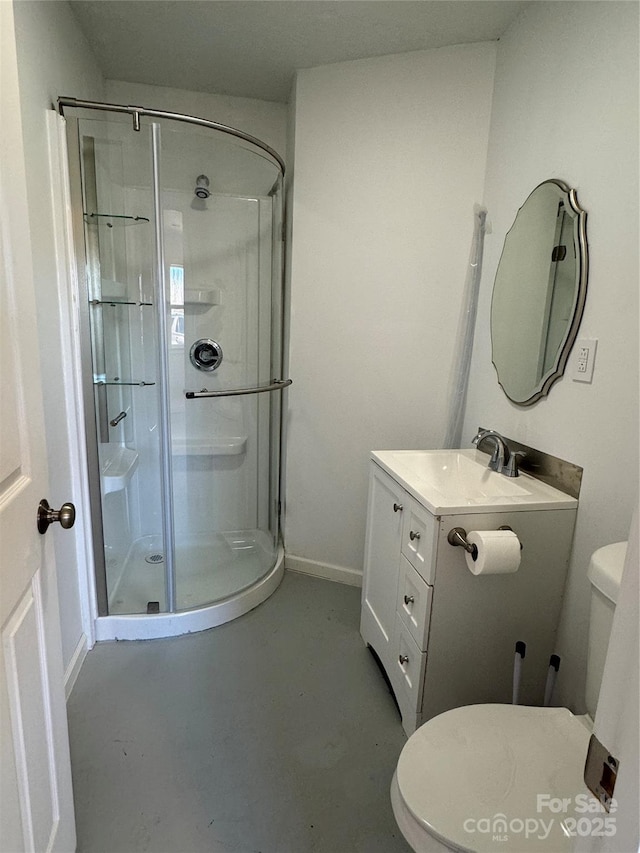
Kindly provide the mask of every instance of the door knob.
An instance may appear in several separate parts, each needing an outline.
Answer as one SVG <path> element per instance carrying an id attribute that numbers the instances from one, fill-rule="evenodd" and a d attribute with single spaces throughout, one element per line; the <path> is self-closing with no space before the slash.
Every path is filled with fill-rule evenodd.
<path id="1" fill-rule="evenodd" d="M 39 533 L 44 534 L 51 523 L 59 522 L 64 529 L 69 529 L 74 525 L 76 514 L 74 505 L 70 502 L 64 503 L 58 511 L 51 509 L 46 499 L 42 499 L 38 507 L 37 516 L 37 526 Z"/>

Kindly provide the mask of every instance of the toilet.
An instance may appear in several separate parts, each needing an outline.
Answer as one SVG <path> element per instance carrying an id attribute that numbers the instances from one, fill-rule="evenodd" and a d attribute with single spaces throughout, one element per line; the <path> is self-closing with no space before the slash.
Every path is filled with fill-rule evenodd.
<path id="1" fill-rule="evenodd" d="M 591 593 L 586 692 L 587 715 L 577 716 L 565 708 L 493 704 L 471 705 L 452 709 L 429 720 L 409 738 L 400 756 L 391 787 L 392 809 L 400 830 L 415 853 L 445 853 L 449 851 L 544 851 L 558 853 L 571 850 L 577 836 L 592 828 L 606 831 L 608 815 L 590 796 L 583 781 L 583 773 L 627 547 L 626 541 L 601 548 L 593 554 L 588 571 Z"/>

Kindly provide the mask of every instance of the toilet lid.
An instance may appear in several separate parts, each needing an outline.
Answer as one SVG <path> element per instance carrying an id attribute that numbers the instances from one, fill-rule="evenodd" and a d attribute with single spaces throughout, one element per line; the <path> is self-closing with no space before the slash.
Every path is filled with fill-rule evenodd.
<path id="1" fill-rule="evenodd" d="M 582 722 L 566 709 L 484 704 L 454 709 L 434 718 L 419 728 L 408 740 L 398 761 L 397 780 L 402 800 L 415 819 L 434 836 L 458 849 L 474 851 L 516 850 L 520 851 L 551 850 L 555 853 L 572 849 L 576 834 L 584 834 L 587 820 L 603 820 L 608 816 L 586 789 L 582 778 L 590 733 Z"/>

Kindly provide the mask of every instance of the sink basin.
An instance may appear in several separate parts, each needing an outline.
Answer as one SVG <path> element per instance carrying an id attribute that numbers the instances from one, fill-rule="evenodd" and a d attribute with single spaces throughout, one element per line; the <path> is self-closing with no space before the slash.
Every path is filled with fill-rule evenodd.
<path id="1" fill-rule="evenodd" d="M 476 450 L 408 450 L 404 451 L 377 451 L 371 454 L 374 460 L 403 484 L 418 499 L 425 502 L 434 514 L 461 512 L 480 512 L 485 508 L 496 510 L 542 508 L 547 505 L 551 508 L 574 508 L 578 502 L 573 498 L 523 472 L 518 478 L 509 478 L 487 467 L 489 456 Z"/>
<path id="2" fill-rule="evenodd" d="M 112 443 L 101 443 L 99 449 L 101 480 L 101 487 L 103 495 L 116 491 L 124 489 L 138 466 L 138 454 L 135 450 Z"/>
<path id="3" fill-rule="evenodd" d="M 393 457 L 399 465 L 409 469 L 418 477 L 426 481 L 446 497 L 464 496 L 468 499 L 521 496 L 529 493 L 517 483 L 522 478 L 509 478 L 488 468 L 486 462 L 482 464 L 457 451 L 430 452 L 418 451 L 392 452 Z"/>

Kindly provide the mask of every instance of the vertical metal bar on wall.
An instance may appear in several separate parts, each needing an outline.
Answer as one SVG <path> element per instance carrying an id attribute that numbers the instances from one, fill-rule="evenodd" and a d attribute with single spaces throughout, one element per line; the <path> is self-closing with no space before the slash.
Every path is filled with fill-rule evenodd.
<path id="1" fill-rule="evenodd" d="M 160 126 L 154 122 L 151 126 L 152 134 L 152 160 L 155 250 L 155 288 L 157 311 L 158 357 L 160 418 L 160 459 L 165 556 L 165 580 L 166 604 L 168 612 L 176 612 L 175 544 L 173 513 L 173 494 L 171 448 L 171 433 L 170 408 L 168 386 L 169 368 L 167 346 L 168 337 L 167 308 L 168 303 L 164 256 L 163 221 L 160 187 Z"/>

